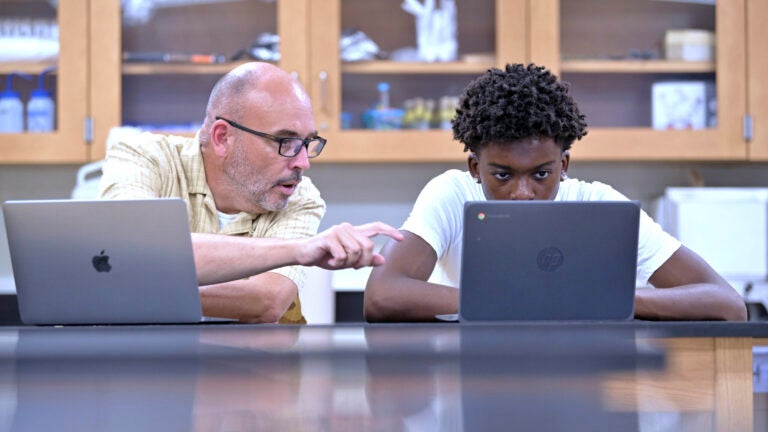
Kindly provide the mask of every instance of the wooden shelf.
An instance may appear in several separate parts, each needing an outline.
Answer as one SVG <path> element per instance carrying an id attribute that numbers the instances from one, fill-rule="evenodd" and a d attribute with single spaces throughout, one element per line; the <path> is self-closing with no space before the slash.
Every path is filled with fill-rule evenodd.
<path id="1" fill-rule="evenodd" d="M 563 60 L 561 64 L 561 71 L 573 73 L 714 73 L 716 69 L 714 62 L 669 61 L 665 60 Z"/>
<path id="2" fill-rule="evenodd" d="M 145 63 L 141 62 L 131 63 L 122 63 L 122 73 L 125 75 L 162 75 L 167 74 L 190 75 L 223 75 L 239 65 L 249 62 L 250 60 L 244 61 L 215 64 L 197 64 L 175 63 Z"/>
<path id="3" fill-rule="evenodd" d="M 19 72 L 29 74 L 39 74 L 46 68 L 57 65 L 57 60 L 50 60 L 52 61 L 28 62 L 0 62 L 0 75 L 4 75 L 13 72 Z"/>
<path id="4" fill-rule="evenodd" d="M 593 128 L 585 138 L 574 143 L 571 151 L 572 161 L 712 161 L 743 160 L 747 158 L 746 147 L 737 142 L 718 140 L 718 131 L 714 129 L 688 130 L 656 130 L 649 128 Z"/>
<path id="5" fill-rule="evenodd" d="M 400 162 L 407 163 L 430 162 L 459 162 L 467 159 L 467 153 L 463 153 L 463 145 L 452 139 L 452 132 L 445 130 L 430 130 L 426 131 L 410 130 L 376 131 L 372 130 L 353 129 L 335 133 L 322 133 L 329 140 L 323 152 L 318 158 L 312 160 L 312 163 L 385 163 Z"/>
<path id="6" fill-rule="evenodd" d="M 57 130 L 49 133 L 34 133 L 0 134 L 0 152 L 3 164 L 61 164 L 65 163 L 80 164 L 88 160 L 88 147 L 84 145 L 70 147 L 58 145 L 56 137 L 61 131 Z"/>
<path id="7" fill-rule="evenodd" d="M 341 69 L 342 73 L 369 74 L 479 74 L 485 72 L 488 68 L 495 67 L 495 63 L 491 61 L 481 62 L 436 62 L 432 63 L 418 62 L 371 61 L 343 63 Z"/>

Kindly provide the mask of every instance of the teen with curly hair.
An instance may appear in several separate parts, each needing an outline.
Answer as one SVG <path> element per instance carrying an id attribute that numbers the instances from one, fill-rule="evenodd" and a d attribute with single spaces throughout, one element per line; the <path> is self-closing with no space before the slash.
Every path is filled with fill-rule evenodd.
<path id="1" fill-rule="evenodd" d="M 585 118 L 570 95 L 568 87 L 547 69 L 536 65 L 512 64 L 503 69 L 491 69 L 468 85 L 462 93 L 453 123 L 454 139 L 464 144 L 468 157 L 468 171 L 450 170 L 432 179 L 421 192 L 410 215 L 401 228 L 405 240 L 387 243 L 381 251 L 387 263 L 373 270 L 366 286 L 364 308 L 367 321 L 433 321 L 436 315 L 457 313 L 464 203 L 468 201 L 510 200 L 605 201 L 628 200 L 625 196 L 605 184 L 568 178 L 569 150 L 573 143 L 587 134 Z M 682 320 L 747 320 L 746 306 L 738 293 L 700 257 L 664 231 L 645 212 L 641 212 L 638 254 L 637 278 L 652 285 L 653 289 L 637 289 L 635 297 L 635 317 L 643 319 Z"/>

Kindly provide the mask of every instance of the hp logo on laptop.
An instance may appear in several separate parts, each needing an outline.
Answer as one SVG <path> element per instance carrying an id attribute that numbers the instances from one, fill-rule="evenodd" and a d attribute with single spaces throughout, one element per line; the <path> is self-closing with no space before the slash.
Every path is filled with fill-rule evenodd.
<path id="1" fill-rule="evenodd" d="M 539 252 L 537 258 L 537 265 L 540 270 L 547 272 L 554 272 L 563 264 L 564 256 L 561 250 L 555 247 L 546 247 Z"/>

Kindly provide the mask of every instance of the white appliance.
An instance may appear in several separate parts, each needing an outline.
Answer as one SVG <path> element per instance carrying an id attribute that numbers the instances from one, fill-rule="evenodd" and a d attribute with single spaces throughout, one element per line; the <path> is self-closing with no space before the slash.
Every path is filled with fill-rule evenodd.
<path id="1" fill-rule="evenodd" d="M 749 301 L 760 302 L 768 306 L 768 188 L 694 187 L 674 187 L 666 189 L 664 195 L 658 199 L 655 218 L 663 228 L 701 256 Z"/>

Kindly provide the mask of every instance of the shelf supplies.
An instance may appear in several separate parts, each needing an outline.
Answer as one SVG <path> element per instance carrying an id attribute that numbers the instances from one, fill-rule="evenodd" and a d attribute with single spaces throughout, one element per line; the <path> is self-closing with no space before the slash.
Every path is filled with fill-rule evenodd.
<path id="1" fill-rule="evenodd" d="M 715 57 L 715 36 L 714 32 L 708 30 L 690 29 L 671 29 L 666 31 L 664 39 L 666 59 L 671 60 L 694 61 L 714 61 Z"/>
<path id="2" fill-rule="evenodd" d="M 457 17 L 455 0 L 440 0 L 440 7 L 436 7 L 436 0 L 424 0 L 423 4 L 416 0 L 403 0 L 402 9 L 416 17 L 416 23 L 417 45 L 419 56 L 423 61 L 431 62 L 438 61 L 455 61 L 457 57 Z"/>
<path id="3" fill-rule="evenodd" d="M 421 130 L 426 130 L 430 128 L 432 120 L 432 112 L 434 108 L 434 101 L 430 99 L 426 99 L 419 97 L 408 99 L 404 102 L 405 113 L 404 115 L 403 126 L 404 128 Z"/>
<path id="4" fill-rule="evenodd" d="M 377 86 L 379 97 L 378 103 L 376 104 L 375 108 L 367 110 L 363 113 L 362 118 L 363 123 L 366 128 L 378 130 L 392 130 L 401 128 L 404 115 L 404 110 L 390 107 L 389 96 L 389 84 L 385 82 L 380 82 Z"/>
<path id="5" fill-rule="evenodd" d="M 362 31 L 358 29 L 347 29 L 342 31 L 340 38 L 340 59 L 343 61 L 352 62 L 357 61 L 372 60 L 385 57 L 377 43 L 371 39 Z"/>
<path id="6" fill-rule="evenodd" d="M 405 113 L 403 120 L 403 128 L 422 130 L 426 130 L 433 127 L 446 130 L 451 129 L 451 121 L 455 114 L 455 110 L 458 102 L 458 98 L 454 96 L 442 96 L 439 100 L 439 106 L 437 110 L 435 108 L 435 101 L 432 99 L 427 99 L 419 97 L 408 99 L 404 102 Z"/>
<path id="7" fill-rule="evenodd" d="M 458 97 L 454 96 L 444 96 L 440 98 L 440 105 L 439 110 L 437 113 L 437 124 L 440 129 L 448 130 L 452 128 L 451 122 L 455 114 L 458 103 Z"/>
<path id="8" fill-rule="evenodd" d="M 717 127 L 717 102 L 714 81 L 660 81 L 652 84 L 652 127 L 657 130 L 690 129 L 694 130 Z"/>
<path id="9" fill-rule="evenodd" d="M 147 23 L 151 20 L 157 9 L 190 6 L 201 4 L 212 4 L 233 1 L 231 0 L 121 0 L 122 18 L 124 24 L 129 25 L 143 25 Z"/>
<path id="10" fill-rule="evenodd" d="M 122 56 L 123 62 L 138 62 L 161 63 L 201 64 L 220 64 L 226 62 L 226 56 L 217 54 L 193 54 L 174 52 L 123 52 Z"/>
<path id="11" fill-rule="evenodd" d="M 35 19 L 26 17 L 16 18 L 5 18 L 0 18 L 0 62 L 37 61 L 55 60 L 58 56 L 59 50 L 59 30 L 56 20 L 46 19 Z"/>
<path id="12" fill-rule="evenodd" d="M 57 67 L 53 66 L 43 70 L 39 75 L 38 81 L 39 86 L 31 92 L 31 97 L 26 106 L 27 116 L 27 130 L 30 132 L 49 132 L 53 131 L 56 116 L 55 105 L 50 92 L 45 89 L 44 84 L 44 79 L 47 74 L 53 71 Z"/>
<path id="13" fill-rule="evenodd" d="M 273 33 L 265 32 L 258 35 L 257 39 L 250 46 L 235 53 L 230 59 L 232 61 L 237 61 L 245 58 L 249 58 L 255 60 L 278 62 L 280 59 L 280 36 Z"/>
<path id="14" fill-rule="evenodd" d="M 32 78 L 28 75 L 17 72 L 12 72 L 7 77 L 7 82 L 6 89 L 0 95 L 0 133 L 21 133 L 24 129 L 24 107 L 19 95 L 12 87 L 12 77 L 17 76 L 27 80 Z"/>

